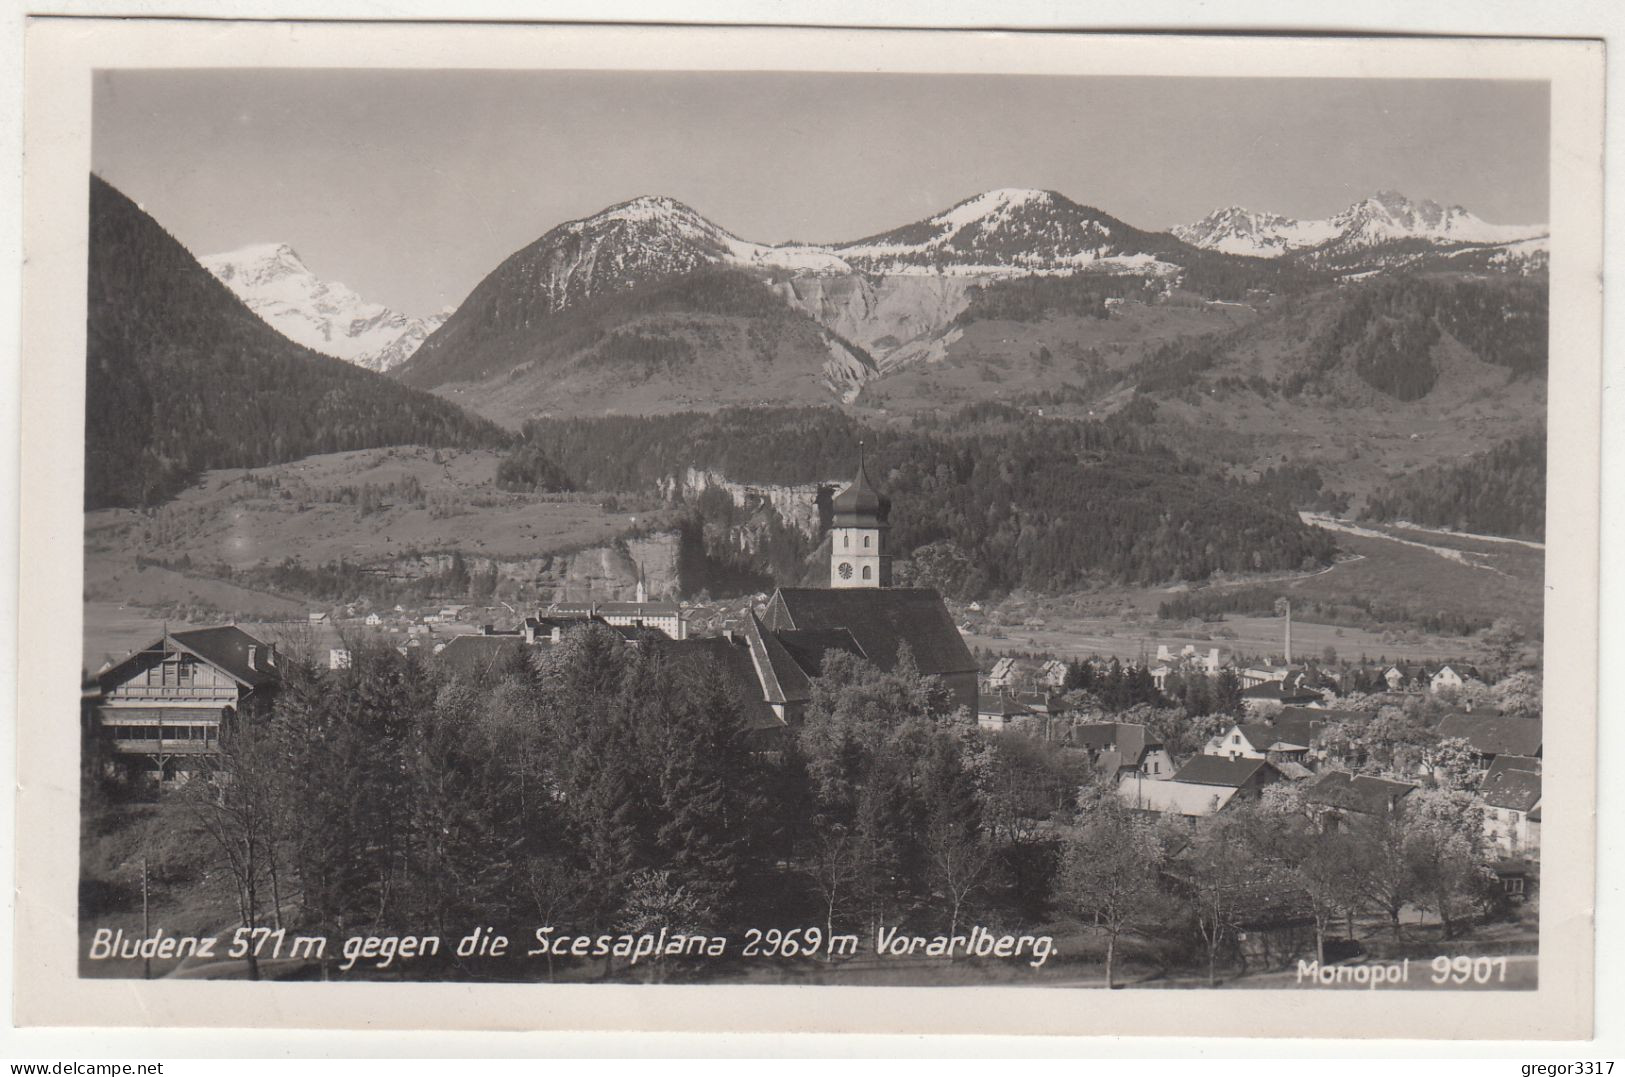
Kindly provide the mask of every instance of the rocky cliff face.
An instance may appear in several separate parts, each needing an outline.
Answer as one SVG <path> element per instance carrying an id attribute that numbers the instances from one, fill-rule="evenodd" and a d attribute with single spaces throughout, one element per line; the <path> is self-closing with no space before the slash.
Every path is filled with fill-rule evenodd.
<path id="1" fill-rule="evenodd" d="M 765 504 L 773 508 L 785 524 L 810 537 L 816 536 L 819 529 L 818 495 L 821 488 L 837 488 L 844 480 L 825 483 L 778 485 L 733 482 L 720 472 L 690 467 L 680 476 L 669 477 L 659 484 L 661 492 L 668 500 L 694 500 L 711 487 L 727 493 L 740 509 L 752 509 Z"/>
<path id="2" fill-rule="evenodd" d="M 681 540 L 678 532 L 660 532 L 615 544 L 529 558 L 493 558 L 464 554 L 464 563 L 471 574 L 487 573 L 496 566 L 499 590 L 504 584 L 525 589 L 543 602 L 633 601 L 641 568 L 649 600 L 676 600 L 680 593 L 679 560 Z M 451 568 L 451 553 L 417 555 L 391 561 L 387 566 L 392 579 L 413 580 L 444 573 Z"/>
<path id="3" fill-rule="evenodd" d="M 969 304 L 968 293 L 979 279 L 965 276 L 827 274 L 795 276 L 777 283 L 774 290 L 792 306 L 804 312 L 826 328 L 865 349 L 881 370 L 932 354 L 932 347 L 953 331 L 953 320 Z"/>

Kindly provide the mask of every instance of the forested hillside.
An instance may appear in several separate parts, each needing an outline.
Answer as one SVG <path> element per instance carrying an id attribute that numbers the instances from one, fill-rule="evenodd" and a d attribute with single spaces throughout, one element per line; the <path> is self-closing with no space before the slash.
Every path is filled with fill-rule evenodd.
<path id="1" fill-rule="evenodd" d="M 969 559 L 983 575 L 976 590 L 1069 590 L 1096 578 L 1136 582 L 1204 578 L 1213 573 L 1291 568 L 1328 561 L 1334 545 L 1325 533 L 1303 524 L 1275 488 L 1230 481 L 1182 461 L 1155 439 L 1139 409 L 1103 422 L 1045 421 L 999 405 L 972 405 L 950 416 L 904 428 L 866 428 L 835 409 L 730 409 L 718 413 L 531 422 L 523 438 L 584 489 L 642 490 L 689 467 L 714 469 L 737 481 L 789 484 L 848 479 L 855 467 L 857 441 L 864 440 L 870 473 L 893 499 L 890 540 L 900 558 L 931 543 Z M 760 565 L 782 580 L 800 571 L 794 560 L 807 550 L 781 546 L 783 563 Z"/>
<path id="2" fill-rule="evenodd" d="M 1404 402 L 1425 396 L 1434 386 L 1440 371 L 1430 351 L 1446 332 L 1484 361 L 1507 368 L 1510 377 L 1544 376 L 1546 370 L 1547 302 L 1545 286 L 1520 280 L 1479 281 L 1413 277 L 1386 278 L 1353 292 L 1336 318 L 1308 345 L 1312 368 L 1303 375 L 1307 382 L 1347 364 L 1369 385 Z"/>
<path id="3" fill-rule="evenodd" d="M 1400 520 L 1464 531 L 1530 539 L 1545 539 L 1546 460 L 1545 427 L 1504 443 L 1459 464 L 1429 467 L 1395 480 L 1366 503 L 1362 518 L 1387 521 Z"/>
<path id="4" fill-rule="evenodd" d="M 151 504 L 169 497 L 201 469 L 263 466 L 313 454 L 409 443 L 439 446 L 501 446 L 507 438 L 499 428 L 433 396 L 397 384 L 381 376 L 293 344 L 262 321 L 132 201 L 98 177 L 91 176 L 86 405 L 86 508 Z"/>

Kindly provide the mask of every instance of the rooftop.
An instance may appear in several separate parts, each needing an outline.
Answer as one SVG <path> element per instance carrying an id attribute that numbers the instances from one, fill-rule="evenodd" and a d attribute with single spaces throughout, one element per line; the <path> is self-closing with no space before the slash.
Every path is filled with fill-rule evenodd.
<path id="1" fill-rule="evenodd" d="M 104 686 L 127 679 L 129 667 L 145 660 L 150 664 L 171 647 L 190 653 L 219 669 L 251 689 L 274 683 L 279 679 L 275 669 L 273 647 L 234 625 L 222 626 L 167 633 L 98 674 L 98 681 Z"/>
<path id="2" fill-rule="evenodd" d="M 1309 799 L 1322 805 L 1365 814 L 1386 814 L 1403 798 L 1417 788 L 1414 784 L 1378 778 L 1367 775 L 1352 775 L 1346 772 L 1335 771 L 1322 774 L 1320 778 L 1304 787 Z"/>
<path id="3" fill-rule="evenodd" d="M 1274 770 L 1270 763 L 1261 759 L 1230 759 L 1218 756 L 1198 755 L 1190 760 L 1175 773 L 1174 781 L 1211 786 L 1221 786 L 1239 789 L 1257 776 L 1261 770 Z"/>
<path id="4" fill-rule="evenodd" d="M 1538 755 L 1542 747 L 1542 722 L 1538 719 L 1527 719 L 1471 714 L 1452 714 L 1446 716 L 1435 729 L 1439 738 L 1459 738 L 1465 740 L 1476 751 L 1485 755 L 1507 754 L 1530 757 Z"/>
<path id="5" fill-rule="evenodd" d="M 1487 774 L 1480 787 L 1480 794 L 1489 807 L 1529 812 L 1540 803 L 1542 779 L 1538 772 L 1507 767 Z"/>
<path id="6" fill-rule="evenodd" d="M 1129 776 L 1122 779 L 1118 786 L 1118 796 L 1129 807 L 1187 816 L 1204 816 L 1213 814 L 1225 807 L 1239 792 L 1236 788 L 1184 782 L 1177 779 L 1158 781 Z"/>
<path id="7" fill-rule="evenodd" d="M 932 589 L 884 588 L 822 589 L 804 588 L 780 588 L 770 602 L 765 620 L 767 627 L 777 632 L 844 628 L 865 657 L 882 669 L 894 669 L 902 643 L 907 643 L 921 674 L 977 673 L 978 664 L 962 638 L 938 592 Z"/>

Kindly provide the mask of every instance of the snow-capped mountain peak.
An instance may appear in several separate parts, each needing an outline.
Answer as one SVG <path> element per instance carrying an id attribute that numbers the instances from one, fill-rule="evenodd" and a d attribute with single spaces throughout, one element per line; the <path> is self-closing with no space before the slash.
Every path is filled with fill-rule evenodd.
<path id="1" fill-rule="evenodd" d="M 831 249 L 855 266 L 870 272 L 988 276 L 1069 273 L 1087 268 L 1120 269 L 1159 275 L 1176 271 L 1176 267 L 1159 259 L 1171 248 L 1166 238 L 1146 233 L 1093 208 L 1075 202 L 1054 191 L 1023 188 L 1001 188 L 980 193 L 926 219 L 854 242 L 836 245 Z"/>
<path id="2" fill-rule="evenodd" d="M 347 286 L 317 277 L 289 244 L 272 242 L 252 244 L 232 251 L 203 257 L 198 261 L 267 323 L 297 344 L 381 372 L 403 363 L 426 337 L 445 320 L 445 313 L 427 318 L 412 317 L 363 299 Z"/>
<path id="3" fill-rule="evenodd" d="M 247 245 L 236 250 L 209 256 L 205 260 L 206 265 L 212 263 L 219 266 L 219 270 L 210 269 L 221 281 L 242 280 L 256 283 L 310 272 L 296 251 L 287 243 L 270 242 Z"/>
<path id="4" fill-rule="evenodd" d="M 987 191 L 972 197 L 931 218 L 951 228 L 962 228 L 972 223 L 1007 217 L 1017 210 L 1031 206 L 1050 206 L 1061 196 L 1049 191 L 1020 188 L 1001 188 Z"/>
<path id="5" fill-rule="evenodd" d="M 1459 206 L 1446 207 L 1428 199 L 1417 201 L 1387 188 L 1357 202 L 1332 217 L 1314 220 L 1299 220 L 1269 213 L 1261 213 L 1234 206 L 1221 209 L 1194 223 L 1173 228 L 1174 235 L 1196 246 L 1232 254 L 1272 257 L 1323 246 L 1337 253 L 1403 240 L 1421 240 L 1445 244 L 1503 244 L 1545 235 L 1546 225 L 1497 225 L 1488 223 Z"/>

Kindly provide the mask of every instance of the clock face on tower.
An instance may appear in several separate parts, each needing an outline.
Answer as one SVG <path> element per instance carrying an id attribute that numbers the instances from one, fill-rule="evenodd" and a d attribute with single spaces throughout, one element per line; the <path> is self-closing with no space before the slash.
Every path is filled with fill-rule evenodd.
<path id="1" fill-rule="evenodd" d="M 843 562 L 837 568 L 838 573 L 842 579 L 850 579 L 853 574 L 852 564 Z"/>

